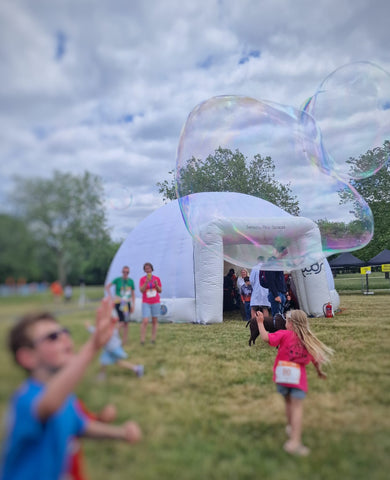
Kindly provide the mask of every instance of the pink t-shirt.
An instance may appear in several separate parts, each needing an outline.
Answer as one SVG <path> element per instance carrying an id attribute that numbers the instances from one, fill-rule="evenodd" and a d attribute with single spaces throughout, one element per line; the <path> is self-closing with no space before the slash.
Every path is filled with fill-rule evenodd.
<path id="1" fill-rule="evenodd" d="M 294 332 L 290 330 L 281 330 L 269 334 L 269 344 L 274 347 L 279 346 L 273 369 L 273 381 L 284 386 L 298 388 L 306 392 L 308 388 L 306 370 L 305 366 L 314 360 L 300 341 Z"/>
<path id="2" fill-rule="evenodd" d="M 158 292 L 154 285 L 155 280 L 161 289 L 161 282 L 159 277 L 152 275 L 151 279 L 149 280 L 148 280 L 146 275 L 140 279 L 140 288 L 146 283 L 144 282 L 148 282 L 148 286 L 144 292 L 143 291 L 142 302 L 145 303 L 152 304 L 159 303 L 160 301 L 160 297 Z"/>

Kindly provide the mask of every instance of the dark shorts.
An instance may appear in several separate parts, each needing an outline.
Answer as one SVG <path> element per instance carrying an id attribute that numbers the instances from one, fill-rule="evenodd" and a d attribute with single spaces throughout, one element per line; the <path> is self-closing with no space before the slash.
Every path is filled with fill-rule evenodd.
<path id="1" fill-rule="evenodd" d="M 126 322 L 126 323 L 130 321 L 130 315 L 131 303 L 129 302 L 124 304 L 118 303 L 115 304 L 115 308 L 118 314 L 119 320 L 121 322 Z"/>

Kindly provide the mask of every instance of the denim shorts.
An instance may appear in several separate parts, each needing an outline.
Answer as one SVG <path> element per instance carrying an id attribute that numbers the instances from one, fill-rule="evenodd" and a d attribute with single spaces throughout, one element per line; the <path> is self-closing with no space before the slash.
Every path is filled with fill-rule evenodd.
<path id="1" fill-rule="evenodd" d="M 100 356 L 100 364 L 105 366 L 115 364 L 118 360 L 125 359 L 128 357 L 127 353 L 124 351 L 122 347 L 118 347 L 114 350 L 110 350 L 110 351 L 103 349 L 103 350 Z"/>
<path id="2" fill-rule="evenodd" d="M 276 384 L 277 390 L 281 395 L 285 396 L 289 395 L 293 398 L 300 399 L 304 399 L 306 396 L 306 392 L 298 388 L 292 387 L 288 387 L 278 384 Z"/>
<path id="3" fill-rule="evenodd" d="M 161 307 L 160 303 L 149 304 L 147 303 L 142 303 L 142 318 L 158 317 L 160 314 Z"/>

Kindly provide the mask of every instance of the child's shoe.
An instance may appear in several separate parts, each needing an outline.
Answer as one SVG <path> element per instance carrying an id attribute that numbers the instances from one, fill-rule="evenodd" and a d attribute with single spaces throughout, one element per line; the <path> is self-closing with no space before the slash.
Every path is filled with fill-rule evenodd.
<path id="1" fill-rule="evenodd" d="M 135 372 L 137 376 L 138 377 L 142 377 L 144 374 L 144 366 L 142 365 L 136 365 L 135 368 Z"/>
<path id="2" fill-rule="evenodd" d="M 305 456 L 309 455 L 310 451 L 310 449 L 305 446 L 301 444 L 295 445 L 290 441 L 289 441 L 285 443 L 283 447 L 286 452 L 292 455 L 301 456 Z"/>

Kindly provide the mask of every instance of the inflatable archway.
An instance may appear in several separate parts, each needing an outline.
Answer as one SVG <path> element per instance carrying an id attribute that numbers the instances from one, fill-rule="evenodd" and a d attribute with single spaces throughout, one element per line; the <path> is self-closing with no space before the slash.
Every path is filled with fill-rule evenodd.
<path id="1" fill-rule="evenodd" d="M 300 217 L 294 217 L 270 203 L 259 198 L 237 193 L 200 193 L 195 195 L 209 197 L 207 201 L 223 201 L 228 207 L 231 218 L 213 220 L 202 226 L 207 232 L 207 237 L 213 245 L 212 249 L 193 241 L 185 226 L 177 200 L 158 209 L 140 223 L 129 235 L 120 247 L 111 264 L 106 280 L 106 284 L 121 273 L 122 265 L 130 266 L 130 276 L 134 279 L 136 286 L 136 303 L 133 319 L 141 321 L 141 296 L 138 288 L 139 280 L 144 274 L 143 263 L 152 262 L 155 274 L 161 278 L 163 289 L 161 297 L 162 306 L 160 320 L 181 323 L 193 322 L 206 324 L 223 322 L 223 287 L 224 263 L 222 255 L 216 254 L 216 248 L 228 250 L 231 257 L 237 254 L 236 249 L 248 247 L 241 244 L 239 238 L 235 238 L 232 224 L 240 226 L 240 231 L 250 230 L 251 236 L 256 235 L 264 241 L 272 243 L 272 237 L 280 226 L 289 231 L 292 242 L 290 248 L 302 248 L 302 242 L 306 242 L 310 247 L 304 262 L 296 264 L 293 276 L 300 304 L 307 314 L 314 316 L 323 316 L 323 305 L 329 301 L 338 309 L 338 296 L 334 289 L 333 277 L 327 273 L 328 263 L 322 256 L 320 233 L 315 223 L 308 219 Z M 242 216 L 242 212 L 252 212 L 253 217 Z M 236 265 L 237 269 L 244 265 Z"/>

